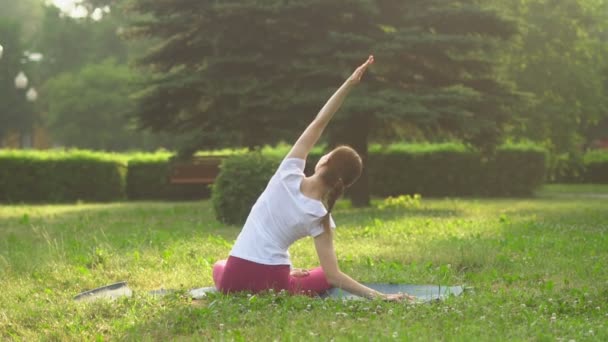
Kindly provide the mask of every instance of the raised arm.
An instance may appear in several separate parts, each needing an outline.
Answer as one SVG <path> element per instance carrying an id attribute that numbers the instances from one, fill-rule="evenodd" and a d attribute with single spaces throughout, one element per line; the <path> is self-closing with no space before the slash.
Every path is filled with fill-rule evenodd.
<path id="1" fill-rule="evenodd" d="M 360 66 L 355 71 L 345 82 L 332 96 L 320 111 L 313 121 L 309 125 L 298 139 L 286 157 L 305 159 L 318 140 L 329 122 L 335 113 L 340 107 L 353 86 L 359 83 L 363 75 L 369 66 L 374 63 L 374 57 L 370 56 L 365 63 Z"/>

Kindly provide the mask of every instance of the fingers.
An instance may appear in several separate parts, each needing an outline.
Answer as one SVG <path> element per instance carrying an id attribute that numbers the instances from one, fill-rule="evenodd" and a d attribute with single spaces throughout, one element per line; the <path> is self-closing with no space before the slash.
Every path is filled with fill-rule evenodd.
<path id="1" fill-rule="evenodd" d="M 304 277 L 309 276 L 309 272 L 307 270 L 299 269 L 295 269 L 290 272 L 290 275 L 294 277 Z"/>
<path id="2" fill-rule="evenodd" d="M 368 59 L 365 64 L 370 65 L 374 63 L 375 61 L 375 59 L 373 55 L 370 55 L 368 58 Z"/>
<path id="3" fill-rule="evenodd" d="M 360 82 L 361 79 L 363 75 L 366 71 L 369 66 L 375 62 L 374 56 L 370 55 L 366 61 L 355 70 L 355 71 L 349 79 L 349 81 L 356 84 L 356 83 Z"/>
<path id="4" fill-rule="evenodd" d="M 400 302 L 404 300 L 406 300 L 411 302 L 416 300 L 416 297 L 413 296 L 406 293 L 397 293 L 395 294 L 389 294 L 386 296 L 386 300 L 391 301 Z"/>

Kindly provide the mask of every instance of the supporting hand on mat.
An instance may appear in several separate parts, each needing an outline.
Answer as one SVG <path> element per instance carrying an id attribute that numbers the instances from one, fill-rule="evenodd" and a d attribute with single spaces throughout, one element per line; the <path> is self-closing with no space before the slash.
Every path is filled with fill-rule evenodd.
<path id="1" fill-rule="evenodd" d="M 410 302 L 415 300 L 415 297 L 410 295 L 406 293 L 399 293 L 395 294 L 384 294 L 383 299 L 387 301 L 410 301 Z"/>
<path id="2" fill-rule="evenodd" d="M 358 67 L 354 72 L 349 78 L 347 82 L 351 84 L 358 84 L 369 66 L 374 63 L 374 56 L 370 55 L 365 63 Z"/>
<path id="3" fill-rule="evenodd" d="M 309 274 L 308 270 L 303 269 L 299 268 L 295 268 L 291 269 L 290 275 L 294 277 L 305 277 L 309 275 Z"/>

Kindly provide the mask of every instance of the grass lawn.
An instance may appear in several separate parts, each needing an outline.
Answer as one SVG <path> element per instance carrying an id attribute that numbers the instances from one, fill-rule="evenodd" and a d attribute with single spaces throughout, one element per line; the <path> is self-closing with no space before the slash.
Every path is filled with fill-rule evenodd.
<path id="1" fill-rule="evenodd" d="M 336 246 L 342 270 L 361 281 L 456 285 L 464 284 L 472 288 L 465 295 L 438 303 L 417 305 L 371 301 L 335 301 L 278 295 L 232 296 L 213 295 L 203 301 L 190 301 L 181 293 L 158 299 L 147 295 L 147 291 L 162 288 L 186 289 L 211 285 L 211 267 L 215 260 L 225 258 L 240 228 L 218 224 L 207 201 L 184 203 L 127 203 L 38 206 L 0 206 L 0 340 L 211 340 L 307 340 L 313 338 L 321 340 L 525 340 L 558 341 L 608 340 L 608 197 L 594 195 L 608 194 L 608 190 L 591 192 L 576 186 L 545 188 L 537 199 L 423 199 L 419 208 L 349 209 L 345 206 L 335 214 L 337 223 Z M 110 302 L 76 303 L 72 299 L 77 292 L 126 279 L 135 296 Z M 290 250 L 295 266 L 310 267 L 318 265 L 311 239 L 301 240 Z"/>

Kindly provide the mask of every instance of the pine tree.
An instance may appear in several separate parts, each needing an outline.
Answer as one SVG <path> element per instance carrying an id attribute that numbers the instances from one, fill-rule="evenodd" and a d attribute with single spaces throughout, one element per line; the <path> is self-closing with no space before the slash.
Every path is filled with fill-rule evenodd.
<path id="1" fill-rule="evenodd" d="M 352 145 L 366 158 L 368 143 L 375 129 L 385 124 L 413 123 L 426 133 L 446 132 L 478 146 L 491 147 L 496 144 L 509 117 L 508 107 L 517 102 L 518 95 L 509 85 L 499 80 L 495 72 L 497 47 L 515 33 L 516 25 L 495 11 L 481 7 L 477 1 L 411 0 L 334 0 L 262 1 L 134 0 L 132 10 L 140 15 L 130 31 L 134 36 L 156 38 L 160 44 L 139 61 L 157 73 L 141 94 L 139 117 L 143 127 L 176 132 L 198 131 L 196 146 L 212 146 L 234 144 L 252 147 L 281 140 L 293 141 L 335 89 L 367 55 L 374 53 L 377 63 L 332 123 L 330 144 L 346 143 Z M 353 192 L 354 205 L 369 204 L 365 173 Z"/>

